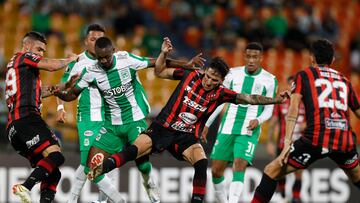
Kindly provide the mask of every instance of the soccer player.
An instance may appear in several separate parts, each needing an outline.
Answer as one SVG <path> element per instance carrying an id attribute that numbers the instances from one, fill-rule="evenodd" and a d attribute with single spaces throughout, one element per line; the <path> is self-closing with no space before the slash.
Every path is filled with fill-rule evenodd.
<path id="1" fill-rule="evenodd" d="M 238 94 L 235 92 L 225 88 L 221 84 L 229 70 L 228 66 L 221 58 L 217 57 L 213 59 L 209 67 L 206 68 L 204 73 L 176 68 L 167 68 L 165 61 L 167 54 L 173 49 L 169 39 L 165 38 L 161 48 L 161 52 L 156 62 L 155 73 L 158 77 L 168 79 L 181 80 L 167 103 L 150 127 L 145 131 L 135 140 L 134 144 L 115 154 L 103 161 L 94 162 L 89 177 L 90 179 L 95 178 L 114 169 L 123 165 L 127 162 L 154 152 L 161 152 L 167 149 L 177 160 L 186 161 L 194 167 L 195 171 L 193 182 L 193 192 L 191 202 L 203 202 L 206 189 L 206 172 L 208 164 L 205 153 L 202 147 L 198 142 L 198 137 L 204 122 L 216 108 L 218 106 L 225 102 L 248 104 L 267 104 L 280 103 L 286 99 L 286 93 L 276 98 L 270 98 L 257 95 Z"/>
<path id="2" fill-rule="evenodd" d="M 80 149 L 80 164 L 75 172 L 74 180 L 71 189 L 70 197 L 67 202 L 70 203 L 77 203 L 79 197 L 82 189 L 87 179 L 85 168 L 89 150 L 95 137 L 99 132 L 104 120 L 104 113 L 103 100 L 97 88 L 93 86 L 84 89 L 81 93 L 78 101 L 77 112 L 77 125 Z M 98 24 L 92 24 L 87 27 L 85 41 L 84 42 L 86 50 L 79 55 L 79 59 L 77 63 L 74 62 L 70 63 L 63 76 L 60 81 L 64 83 L 69 80 L 70 76 L 77 74 L 81 74 L 84 70 L 86 66 L 90 66 L 96 64 L 95 50 L 95 41 L 99 38 L 105 36 L 105 28 Z M 102 190 L 106 190 L 114 198 L 120 194 L 115 187 L 107 187 L 107 185 L 112 185 L 112 181 L 111 177 L 115 174 L 108 174 L 109 177 L 105 177 L 97 182 L 96 183 L 100 189 L 100 193 L 98 199 L 100 201 L 106 201 L 107 197 Z M 58 116 L 58 121 L 65 122 L 65 111 L 63 103 L 64 102 L 57 98 L 58 104 L 57 112 Z"/>
<path id="3" fill-rule="evenodd" d="M 41 33 L 30 31 L 23 38 L 21 52 L 16 53 L 11 59 L 7 66 L 6 75 L 6 90 L 5 92 L 7 105 L 9 110 L 8 117 L 8 122 L 6 132 L 9 140 L 14 149 L 21 155 L 28 159 L 32 167 L 35 168 L 24 182 L 13 186 L 13 193 L 19 197 L 23 203 L 31 203 L 30 191 L 36 183 L 41 182 L 41 190 L 40 203 L 52 202 L 54 199 L 57 185 L 61 177 L 59 166 L 63 164 L 65 159 L 62 153 L 57 139 L 54 134 L 40 116 L 41 102 L 42 97 L 46 97 L 51 95 L 51 88 L 41 86 L 40 74 L 39 70 L 51 71 L 56 71 L 66 67 L 71 61 L 76 60 L 77 56 L 72 56 L 66 59 L 51 59 L 43 58 L 46 48 L 46 39 Z"/>
<path id="4" fill-rule="evenodd" d="M 270 118 L 273 112 L 273 105 L 268 105 L 264 106 L 260 105 L 229 104 L 222 119 L 221 124 L 211 156 L 212 164 L 212 179 L 214 186 L 216 199 L 221 203 L 234 202 L 238 202 L 243 188 L 245 171 L 248 165 L 251 165 L 261 132 L 261 124 Z M 263 55 L 263 49 L 261 44 L 254 42 L 250 42 L 245 49 L 245 56 L 246 66 L 235 67 L 230 70 L 223 83 L 225 87 L 230 89 L 238 93 L 246 94 L 261 95 L 275 98 L 278 84 L 276 77 L 265 70 L 261 66 Z M 229 191 L 229 201 L 227 198 L 224 177 L 224 172 L 229 162 L 232 162 L 233 176 Z M 209 118 L 205 125 L 202 135 L 202 139 L 206 141 L 208 129 L 225 105 L 220 105 Z"/>
<path id="5" fill-rule="evenodd" d="M 95 49 L 97 60 L 95 64 L 87 64 L 81 61 L 73 67 L 87 67 L 86 71 L 77 85 L 67 93 L 58 95 L 62 100 L 69 101 L 74 100 L 84 90 L 92 85 L 97 88 L 104 99 L 105 119 L 104 123 L 96 136 L 95 140 L 89 154 L 88 162 L 99 158 L 119 152 L 125 144 L 132 143 L 136 139 L 140 132 L 148 128 L 145 119 L 150 110 L 145 92 L 143 87 L 138 79 L 137 71 L 146 68 L 155 64 L 155 59 L 143 58 L 124 51 L 114 52 L 115 50 L 109 38 L 101 37 L 96 40 Z M 159 196 L 154 182 L 149 176 L 152 167 L 147 156 L 137 160 L 139 170 L 141 171 L 146 185 L 146 189 L 152 202 L 160 202 Z M 171 60 L 167 62 L 171 65 L 181 63 Z M 97 182 L 101 177 L 94 180 Z"/>
<path id="6" fill-rule="evenodd" d="M 289 110 L 290 100 L 285 101 L 287 102 L 281 104 L 275 105 L 273 116 L 269 121 L 268 131 L 269 139 L 267 143 L 266 148 L 268 154 L 272 156 L 279 155 L 283 149 L 284 145 L 285 131 L 286 124 L 285 123 L 285 119 Z M 305 115 L 305 109 L 303 104 L 301 101 L 299 108 L 299 113 L 294 130 L 292 140 L 294 141 L 300 138 L 306 126 Z M 297 170 L 299 171 L 295 171 L 295 182 L 292 188 L 292 198 L 291 202 L 296 203 L 301 202 L 300 194 L 301 190 L 301 186 L 302 170 Z M 287 178 L 283 177 L 278 180 L 278 190 L 282 196 L 283 200 L 287 202 L 290 199 L 286 197 L 285 191 L 285 187 L 286 179 Z M 290 88 L 294 80 L 294 76 L 290 76 L 287 80 L 288 87 Z M 277 143 L 276 148 L 273 140 L 273 135 L 277 135 Z"/>
<path id="7" fill-rule="evenodd" d="M 260 184 L 256 189 L 252 203 L 262 202 L 260 203 L 269 202 L 276 188 L 277 180 L 287 174 L 302 169 L 306 168 L 317 160 L 328 157 L 334 161 L 346 174 L 355 186 L 360 189 L 360 172 L 358 154 L 356 148 L 356 136 L 350 125 L 349 114 L 349 107 L 359 119 L 360 117 L 360 106 L 358 98 L 350 82 L 339 72 L 329 67 L 332 63 L 334 59 L 334 51 L 332 43 L 324 39 L 314 41 L 311 47 L 311 56 L 312 66 L 300 72 L 295 76 L 286 123 L 286 134 L 284 140 L 284 149 L 278 157 L 265 167 L 263 175 Z M 293 129 L 296 124 L 300 102 L 303 101 L 305 107 L 306 121 L 306 128 L 302 137 L 294 142 L 292 140 Z"/>

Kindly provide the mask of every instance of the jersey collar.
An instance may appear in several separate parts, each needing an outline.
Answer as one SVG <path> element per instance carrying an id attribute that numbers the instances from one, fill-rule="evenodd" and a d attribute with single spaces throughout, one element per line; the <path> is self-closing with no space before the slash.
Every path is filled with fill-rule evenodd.
<path id="1" fill-rule="evenodd" d="M 88 51 L 87 49 L 85 52 L 86 57 L 92 60 L 96 60 L 96 58 L 91 55 Z"/>
<path id="2" fill-rule="evenodd" d="M 251 73 L 248 72 L 247 67 L 246 65 L 245 67 L 245 73 L 250 76 L 255 76 L 259 75 L 262 70 L 262 67 L 259 68 L 256 72 L 251 74 Z"/>

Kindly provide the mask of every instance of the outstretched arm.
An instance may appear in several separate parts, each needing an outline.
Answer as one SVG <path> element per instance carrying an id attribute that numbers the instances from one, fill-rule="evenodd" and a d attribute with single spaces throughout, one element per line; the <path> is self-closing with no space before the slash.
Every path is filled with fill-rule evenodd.
<path id="1" fill-rule="evenodd" d="M 50 71 L 50 72 L 59 70 L 63 68 L 67 67 L 67 65 L 73 61 L 77 60 L 78 56 L 76 55 L 71 55 L 71 56 L 65 59 L 51 59 L 45 58 L 39 61 L 39 62 L 37 65 L 38 68 L 43 70 Z"/>
<path id="2" fill-rule="evenodd" d="M 283 92 L 278 96 L 274 98 L 261 96 L 262 95 L 257 95 L 241 94 L 237 94 L 236 100 L 236 104 L 245 104 L 260 105 L 283 103 L 289 97 L 289 93 L 286 91 L 284 92 Z"/>

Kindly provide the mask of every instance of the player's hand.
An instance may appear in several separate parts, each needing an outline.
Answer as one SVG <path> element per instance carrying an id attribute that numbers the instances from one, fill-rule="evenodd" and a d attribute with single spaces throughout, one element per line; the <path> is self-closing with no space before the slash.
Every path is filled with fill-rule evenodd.
<path id="1" fill-rule="evenodd" d="M 275 145 L 272 141 L 268 141 L 266 145 L 266 150 L 269 155 L 273 157 L 277 156 L 276 155 L 276 150 Z"/>
<path id="2" fill-rule="evenodd" d="M 77 82 L 81 75 L 82 74 L 78 73 L 76 74 L 72 76 L 71 76 L 70 80 L 68 80 L 65 84 L 65 89 L 68 89 L 73 87 L 74 85 L 75 87 L 76 82 Z"/>
<path id="3" fill-rule="evenodd" d="M 166 36 L 163 40 L 163 42 L 161 48 L 161 52 L 165 53 L 166 54 L 172 51 L 173 47 L 169 38 L 167 37 Z"/>
<path id="4" fill-rule="evenodd" d="M 201 136 L 200 140 L 204 143 L 207 143 L 207 137 L 209 128 L 206 126 L 204 126 Z"/>
<path id="5" fill-rule="evenodd" d="M 250 121 L 248 126 L 247 127 L 248 130 L 252 130 L 256 128 L 259 124 L 259 121 L 256 119 L 254 119 Z"/>
<path id="6" fill-rule="evenodd" d="M 290 98 L 290 91 L 284 91 L 283 92 L 282 91 L 278 97 L 277 95 L 276 101 L 277 99 L 277 103 L 283 103 L 288 99 Z"/>
<path id="7" fill-rule="evenodd" d="M 56 122 L 57 121 L 59 123 L 65 123 L 66 121 L 66 111 L 63 109 L 59 109 L 57 112 Z"/>
<path id="8" fill-rule="evenodd" d="M 199 67 L 203 67 L 205 64 L 206 59 L 202 57 L 201 58 L 202 54 L 203 53 L 200 53 L 198 54 L 191 59 L 185 66 L 187 69 L 192 70 L 196 70 L 201 68 Z"/>
<path id="9" fill-rule="evenodd" d="M 292 142 L 293 141 L 284 141 L 284 148 L 278 158 L 279 163 L 282 168 L 285 164 L 287 164 L 289 155 L 290 153 Z"/>

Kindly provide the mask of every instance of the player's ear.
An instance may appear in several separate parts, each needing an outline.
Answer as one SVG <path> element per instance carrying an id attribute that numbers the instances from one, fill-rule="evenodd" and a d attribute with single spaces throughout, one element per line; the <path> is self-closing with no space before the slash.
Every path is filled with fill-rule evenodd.
<path id="1" fill-rule="evenodd" d="M 330 65 L 334 63 L 335 61 L 335 56 L 334 58 L 333 56 L 332 61 Z"/>

